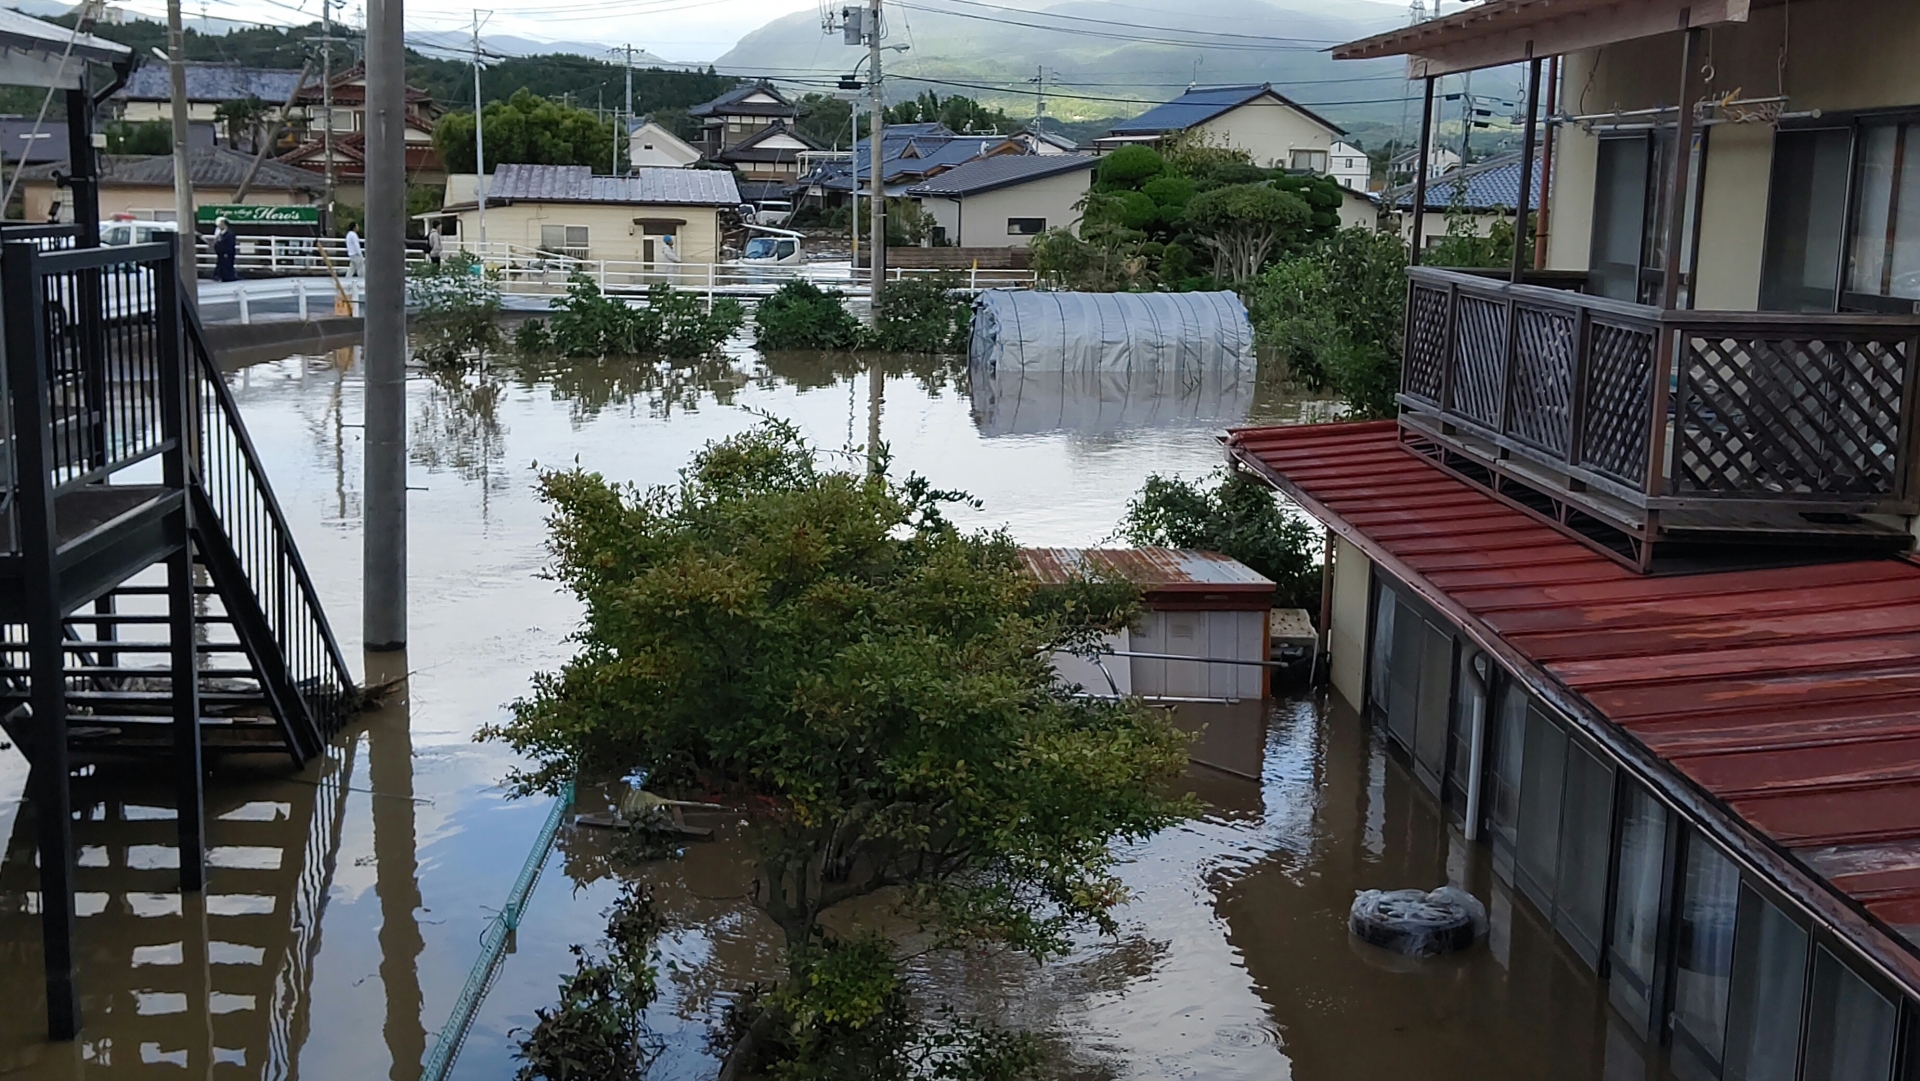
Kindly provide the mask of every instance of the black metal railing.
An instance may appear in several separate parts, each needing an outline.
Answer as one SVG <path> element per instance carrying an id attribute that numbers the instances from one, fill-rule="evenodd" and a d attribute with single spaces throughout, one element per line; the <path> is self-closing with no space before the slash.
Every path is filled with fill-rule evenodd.
<path id="1" fill-rule="evenodd" d="M 1920 369 L 1920 316 L 1674 311 L 1420 266 L 1410 271 L 1402 386 L 1403 418 L 1434 435 L 1460 434 L 1494 446 L 1502 457 L 1539 465 L 1641 509 L 1732 507 L 1738 503 L 1805 510 L 1898 511 L 1915 507 L 1915 382 Z"/>
<path id="2" fill-rule="evenodd" d="M 95 483 L 162 452 L 170 445 L 164 423 L 166 380 L 180 358 L 160 332 L 158 296 L 173 254 L 164 243 L 115 248 L 45 248 L 35 239 L 16 240 L 9 236 L 4 248 L 5 307 L 11 341 L 23 346 L 9 355 L 9 385 L 38 385 L 41 421 L 47 429 L 45 480 L 56 493 Z"/>
<path id="3" fill-rule="evenodd" d="M 330 735 L 355 706 L 357 694 L 351 675 L 273 490 L 193 309 L 183 298 L 190 404 L 194 420 L 196 483 L 210 515 L 196 514 L 196 531 L 217 531 L 243 574 L 284 666 L 284 686 L 294 694 L 318 731 Z"/>

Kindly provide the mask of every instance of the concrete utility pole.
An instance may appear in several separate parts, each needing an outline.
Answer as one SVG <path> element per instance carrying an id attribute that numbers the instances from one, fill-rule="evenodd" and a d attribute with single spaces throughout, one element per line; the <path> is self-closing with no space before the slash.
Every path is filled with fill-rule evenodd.
<path id="1" fill-rule="evenodd" d="M 1033 79 L 1027 80 L 1036 84 L 1036 103 L 1033 126 L 1035 132 L 1040 131 L 1046 108 L 1045 95 L 1045 71 L 1044 66 L 1036 66 L 1036 75 Z"/>
<path id="2" fill-rule="evenodd" d="M 480 256 L 484 261 L 487 241 L 486 218 L 486 187 L 487 175 L 485 167 L 483 125 L 483 105 L 481 85 L 481 55 L 480 30 L 482 23 L 482 13 L 476 10 L 473 17 L 472 45 L 475 101 L 476 200 L 479 234 Z"/>
<path id="3" fill-rule="evenodd" d="M 884 124 L 884 103 L 882 85 L 881 0 L 868 0 L 867 27 L 870 63 L 871 114 L 870 121 L 870 207 L 871 235 L 869 256 L 870 266 L 870 304 L 876 317 L 880 306 L 886 266 L 885 206 L 882 169 Z"/>
<path id="4" fill-rule="evenodd" d="M 328 228 L 331 229 L 334 210 L 336 181 L 332 139 L 334 123 L 332 104 L 333 95 L 331 61 L 332 28 L 331 11 L 334 0 L 322 0 L 323 30 L 323 85 L 322 89 L 323 145 L 325 188 L 325 203 L 328 219 Z"/>
<path id="5" fill-rule="evenodd" d="M 189 131 L 181 0 L 168 0 L 168 56 L 170 83 L 175 208 L 179 254 L 180 278 L 190 296 L 197 300 L 197 236 L 188 145 Z"/>
<path id="6" fill-rule="evenodd" d="M 405 278 L 405 143 L 404 0 L 373 0 L 368 5 L 366 43 L 366 243 L 364 380 L 365 384 L 364 647 L 371 652 L 404 649 L 407 639 L 406 366 L 407 346 L 404 306 Z"/>
<path id="7" fill-rule="evenodd" d="M 623 105 L 626 128 L 630 128 L 633 120 L 632 59 L 633 47 L 630 43 L 625 46 L 625 83 Z M 632 165 L 631 158 L 631 133 L 629 129 L 626 140 L 627 160 L 624 164 L 616 162 L 615 174 L 624 174 L 630 171 Z"/>

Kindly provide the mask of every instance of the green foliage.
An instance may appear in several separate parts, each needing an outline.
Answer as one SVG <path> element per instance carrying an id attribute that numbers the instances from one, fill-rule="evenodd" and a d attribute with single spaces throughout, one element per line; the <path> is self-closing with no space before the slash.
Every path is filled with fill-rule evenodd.
<path id="1" fill-rule="evenodd" d="M 863 343 L 866 348 L 888 352 L 933 353 L 966 351 L 971 328 L 972 308 L 971 298 L 956 288 L 958 282 L 949 275 L 931 276 L 924 275 L 888 282 L 882 290 L 875 321 Z"/>
<path id="2" fill-rule="evenodd" d="M 415 264 L 409 271 L 407 283 L 407 306 L 418 313 L 415 318 L 416 353 L 431 367 L 463 366 L 471 357 L 497 347 L 501 339 L 495 322 L 503 308 L 497 274 L 484 274 L 477 258 L 469 253 L 457 251 L 446 257 L 438 268 L 426 263 Z"/>
<path id="3" fill-rule="evenodd" d="M 846 148 L 856 140 L 852 128 L 852 108 L 848 101 L 828 94 L 810 92 L 801 96 L 795 103 L 800 113 L 795 130 L 823 147 Z"/>
<path id="4" fill-rule="evenodd" d="M 590 166 L 599 173 L 612 172 L 614 131 L 611 122 L 600 118 L 594 112 L 542 98 L 523 88 L 505 102 L 490 102 L 484 111 L 486 164 L 490 173 L 496 164 L 513 163 Z M 451 112 L 441 117 L 434 130 L 434 143 L 452 173 L 475 172 L 474 117 L 471 111 Z"/>
<path id="5" fill-rule="evenodd" d="M 1244 471 L 1221 469 L 1211 475 L 1211 488 L 1176 477 L 1150 476 L 1128 505 L 1117 533 L 1131 544 L 1208 550 L 1229 556 L 1277 583 L 1275 606 L 1304 608 L 1318 617 L 1321 582 L 1317 533 L 1304 515 L 1283 512 L 1267 485 Z"/>
<path id="6" fill-rule="evenodd" d="M 970 98 L 953 94 L 943 99 L 928 89 L 915 98 L 886 107 L 884 114 L 887 124 L 938 123 L 957 133 L 1012 133 L 1020 125 L 1001 109 L 985 106 Z"/>
<path id="7" fill-rule="evenodd" d="M 222 102 L 215 110 L 215 118 L 224 128 L 228 145 L 234 147 L 245 146 L 249 152 L 257 151 L 261 142 L 270 135 L 269 127 L 270 117 L 278 108 L 255 96 Z"/>
<path id="8" fill-rule="evenodd" d="M 619 298 L 604 295 L 589 277 L 575 274 L 564 297 L 552 302 L 553 315 L 547 324 L 523 323 L 516 335 L 516 344 L 533 352 L 554 352 L 564 356 L 657 355 L 672 359 L 691 359 L 708 355 L 745 323 L 745 313 L 739 302 L 728 297 L 714 301 L 710 312 L 698 296 L 659 282 L 648 289 L 645 307 L 636 307 Z"/>
<path id="9" fill-rule="evenodd" d="M 536 318 L 525 319 L 516 329 L 513 340 L 515 350 L 526 355 L 537 355 L 551 353 L 554 348 L 552 335 L 545 322 Z"/>
<path id="10" fill-rule="evenodd" d="M 1195 195 L 1187 205 L 1184 220 L 1203 246 L 1212 252 L 1214 277 L 1238 285 L 1259 273 L 1270 255 L 1302 244 L 1311 224 L 1312 210 L 1302 197 L 1263 183 L 1214 188 Z"/>
<path id="11" fill-rule="evenodd" d="M 1428 265 L 1465 268 L 1511 268 L 1515 231 L 1512 217 L 1503 216 L 1493 221 L 1486 236 L 1478 235 L 1473 216 L 1461 206 L 1448 211 L 1446 235 L 1432 243 L 1426 250 L 1423 260 Z M 1523 237 L 1523 266 L 1532 267 L 1534 232 L 1530 227 Z"/>
<path id="12" fill-rule="evenodd" d="M 406 187 L 406 203 L 407 229 L 410 236 L 426 237 L 426 224 L 416 216 L 438 210 L 445 204 L 445 189 L 443 185 L 410 183 Z"/>
<path id="13" fill-rule="evenodd" d="M 1146 182 L 1162 174 L 1166 168 L 1166 162 L 1158 152 L 1149 147 L 1137 145 L 1122 146 L 1102 158 L 1096 169 L 1094 187 L 1101 191 L 1137 190 Z"/>
<path id="14" fill-rule="evenodd" d="M 775 293 L 760 304 L 754 314 L 755 345 L 763 350 L 843 350 L 855 348 L 861 343 L 862 325 L 845 307 L 840 292 L 823 290 L 810 282 L 794 279 L 783 284 Z"/>
<path id="15" fill-rule="evenodd" d="M 1190 202 L 1197 189 L 1193 180 L 1183 175 L 1159 175 L 1141 185 L 1140 191 L 1158 207 L 1183 208 Z"/>
<path id="16" fill-rule="evenodd" d="M 166 121 L 157 120 L 140 122 L 110 121 L 104 127 L 107 140 L 107 153 L 114 154 L 164 155 L 172 152 L 171 124 Z"/>
<path id="17" fill-rule="evenodd" d="M 1397 236 L 1350 228 L 1269 268 L 1245 293 L 1258 341 L 1282 353 L 1295 376 L 1313 387 L 1334 389 L 1358 416 L 1393 416 L 1399 381 L 1399 358 L 1404 314 L 1406 250 Z"/>
<path id="18" fill-rule="evenodd" d="M 1049 657 L 1057 649 L 1085 648 L 1138 613 L 1138 594 L 1127 590 L 1124 604 L 1041 605 L 1012 539 L 1001 533 L 960 531 L 941 511 L 958 497 L 915 479 L 827 470 L 789 423 L 772 421 L 701 450 L 675 486 L 636 491 L 578 470 L 545 475 L 556 577 L 585 607 L 578 654 L 513 705 L 511 720 L 482 734 L 508 743 L 532 764 L 507 778 L 522 793 L 644 769 L 657 787 L 724 792 L 763 810 L 749 819 L 747 848 L 756 864 L 753 902 L 785 935 L 789 963 L 776 1002 L 796 1004 L 742 1018 L 733 1053 L 752 1059 L 798 1002 L 829 1002 L 808 1016 L 872 1024 L 883 981 L 844 971 L 828 990 L 814 980 L 824 914 L 884 890 L 944 943 L 985 939 L 1044 956 L 1065 949 L 1073 927 L 1115 928 L 1111 910 L 1126 894 L 1114 873 L 1114 841 L 1148 836 L 1188 810 L 1168 788 L 1184 767 L 1186 740 L 1163 715 L 1134 703 L 1077 699 L 1055 684 Z"/>
<path id="19" fill-rule="evenodd" d="M 783 987 L 759 986 L 736 998 L 728 1010 L 719 1039 L 724 1046 L 748 1048 L 748 1054 L 735 1056 L 741 1074 L 787 1081 L 1017 1081 L 1034 1076 L 1044 1060 L 1039 1042 L 1033 1035 L 991 1028 L 944 1013 L 930 1018 L 915 1008 L 888 940 L 869 932 L 845 940 L 829 936 L 807 951 L 796 978 Z"/>
<path id="20" fill-rule="evenodd" d="M 560 983 L 558 1005 L 552 1009 L 537 1008 L 535 1025 L 519 1042 L 518 1057 L 523 1061 L 515 1081 L 629 1081 L 642 1077 L 653 1050 L 648 1044 L 644 1013 L 657 997 L 656 942 L 665 925 L 646 888 L 628 882 L 608 914 L 606 957 L 596 960 L 578 945 L 572 947 L 577 969 Z"/>

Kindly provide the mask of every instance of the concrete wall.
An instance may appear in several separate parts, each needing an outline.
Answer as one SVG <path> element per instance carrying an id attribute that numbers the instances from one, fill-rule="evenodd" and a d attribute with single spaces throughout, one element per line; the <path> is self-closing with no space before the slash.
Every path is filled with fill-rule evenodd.
<path id="1" fill-rule="evenodd" d="M 1783 40 L 1789 45 L 1784 85 L 1790 111 L 1832 111 L 1910 105 L 1920 101 L 1920 68 L 1911 59 L 1920 53 L 1920 6 L 1905 0 L 1796 0 L 1791 5 L 1755 6 L 1748 23 L 1718 26 L 1711 30 L 1713 81 L 1706 89 L 1710 97 L 1739 90 L 1744 98 L 1772 95 L 1781 87 L 1777 66 Z M 1765 123 L 1716 125 L 1707 129 L 1696 307 L 1750 309 L 1757 302 L 1771 168 L 1772 130 Z M 1575 114 L 1670 105 L 1678 99 L 1682 36 L 1674 33 L 1569 56 L 1563 66 L 1561 108 Z M 1555 269 L 1587 269 L 1590 251 L 1597 138 L 1570 127 L 1562 129 L 1556 148 L 1548 262 Z"/>
<path id="2" fill-rule="evenodd" d="M 718 235 L 717 209 L 708 207 L 517 202 L 509 205 L 489 205 L 487 211 L 487 239 L 492 243 L 511 243 L 531 248 L 540 246 L 542 225 L 587 226 L 589 259 L 640 262 L 644 255 L 642 227 L 634 219 L 684 219 L 675 236 L 681 263 L 704 264 L 715 261 Z M 459 214 L 461 237 L 478 241 L 479 234 L 477 210 L 465 210 Z"/>
<path id="3" fill-rule="evenodd" d="M 138 218 L 172 220 L 174 216 L 174 190 L 170 187 L 102 186 L 99 197 L 100 217 L 104 220 L 118 213 L 129 213 Z M 52 201 L 61 202 L 60 221 L 73 221 L 71 193 L 46 181 L 22 181 L 23 212 L 27 223 L 45 223 Z M 247 196 L 250 203 L 273 206 L 308 205 L 312 202 L 305 194 L 271 190 L 256 190 Z M 232 189 L 195 190 L 195 205 L 210 204 L 223 205 L 231 202 Z"/>
<path id="4" fill-rule="evenodd" d="M 944 229 L 948 242 L 963 247 L 1026 247 L 1032 236 L 1007 232 L 1009 218 L 1043 218 L 1046 228 L 1073 226 L 1080 214 L 1075 205 L 1087 194 L 1092 170 L 1078 169 L 1066 174 L 1051 176 L 958 199 L 939 196 L 928 196 L 919 201 L 937 225 Z"/>
<path id="5" fill-rule="evenodd" d="M 1327 151 L 1338 136 L 1285 104 L 1269 99 L 1262 99 L 1231 110 L 1196 127 L 1210 142 L 1249 151 L 1256 164 L 1265 167 L 1289 167 L 1293 149 Z"/>
<path id="6" fill-rule="evenodd" d="M 1331 686 L 1357 711 L 1363 706 L 1371 563 L 1357 547 L 1342 539 L 1335 538 L 1332 554 L 1334 560 L 1329 645 L 1330 655 L 1329 670 Z"/>

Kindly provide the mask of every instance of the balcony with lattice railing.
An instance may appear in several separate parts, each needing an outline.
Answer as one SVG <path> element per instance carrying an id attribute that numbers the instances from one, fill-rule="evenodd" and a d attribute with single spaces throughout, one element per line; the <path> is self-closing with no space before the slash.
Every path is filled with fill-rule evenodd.
<path id="1" fill-rule="evenodd" d="M 1915 466 L 1915 389 L 1920 370 L 1920 316 L 1668 310 L 1535 285 L 1513 284 L 1463 272 L 1416 266 L 1410 272 L 1400 405 L 1403 442 L 1412 450 L 1642 570 L 1827 557 L 1908 547 L 1904 517 L 1920 511 L 1920 473 Z"/>

